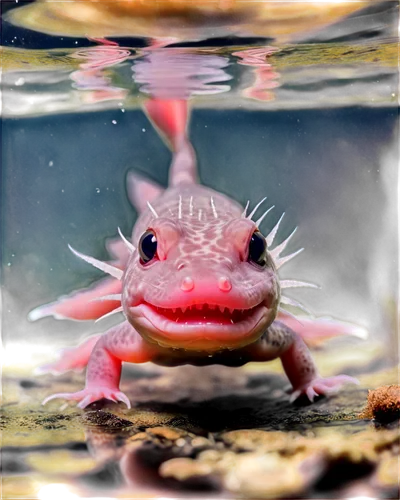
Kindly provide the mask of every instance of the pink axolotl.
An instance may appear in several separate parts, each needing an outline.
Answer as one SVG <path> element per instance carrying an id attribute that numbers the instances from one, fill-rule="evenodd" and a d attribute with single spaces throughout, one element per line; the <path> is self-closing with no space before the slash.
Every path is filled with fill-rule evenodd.
<path id="1" fill-rule="evenodd" d="M 266 237 L 260 230 L 260 225 L 271 208 L 253 221 L 262 201 L 255 206 L 251 212 L 223 194 L 198 184 L 195 154 L 186 134 L 188 109 L 186 100 L 151 98 L 145 104 L 147 114 L 157 128 L 171 144 L 173 157 L 167 190 L 133 173 L 128 177 L 128 190 L 139 215 L 130 241 L 121 235 L 121 241 L 110 243 L 109 248 L 117 259 L 114 263 L 101 262 L 72 250 L 75 254 L 111 276 L 93 287 L 34 310 L 30 316 L 32 320 L 49 315 L 79 319 L 92 319 L 111 312 L 122 311 L 126 320 L 101 335 L 90 338 L 80 346 L 66 351 L 58 362 L 48 366 L 48 370 L 58 373 L 87 366 L 86 387 L 79 392 L 54 394 L 45 399 L 44 404 L 56 398 L 78 401 L 81 408 L 103 398 L 123 402 L 130 408 L 130 401 L 119 388 L 122 362 L 141 363 L 151 361 L 162 366 L 219 364 L 239 367 L 250 361 L 268 361 L 279 357 L 293 388 L 292 401 L 304 393 L 311 401 L 317 396 L 336 391 L 346 382 L 357 383 L 356 379 L 345 375 L 321 378 L 302 336 L 307 329 L 311 335 L 330 335 L 334 332 L 351 333 L 351 327 L 322 320 L 302 319 L 300 323 L 286 312 L 278 312 L 281 303 L 293 303 L 281 296 L 281 289 L 308 284 L 291 280 L 279 281 L 277 269 L 298 253 L 282 256 L 290 237 L 272 249 L 281 218 Z"/>

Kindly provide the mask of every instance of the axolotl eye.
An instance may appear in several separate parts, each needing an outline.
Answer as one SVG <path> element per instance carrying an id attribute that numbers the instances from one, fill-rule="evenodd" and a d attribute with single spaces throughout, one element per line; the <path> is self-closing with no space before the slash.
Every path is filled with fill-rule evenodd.
<path id="1" fill-rule="evenodd" d="M 249 243 L 249 249 L 248 258 L 249 262 L 253 262 L 259 266 L 263 267 L 266 265 L 266 261 L 267 245 L 265 237 L 257 230 L 253 233 Z"/>
<path id="2" fill-rule="evenodd" d="M 141 237 L 138 245 L 138 249 L 141 261 L 145 264 L 149 262 L 155 258 L 157 254 L 157 239 L 155 233 L 151 230 L 147 230 Z"/>

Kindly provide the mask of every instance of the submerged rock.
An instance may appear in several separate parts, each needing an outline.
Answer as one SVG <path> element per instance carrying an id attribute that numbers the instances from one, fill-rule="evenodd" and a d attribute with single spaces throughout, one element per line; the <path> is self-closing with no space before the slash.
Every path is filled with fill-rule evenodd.
<path id="1" fill-rule="evenodd" d="M 368 392 L 367 404 L 360 416 L 363 418 L 373 418 L 377 421 L 383 423 L 388 423 L 400 418 L 400 385 L 391 385 L 389 386 L 384 386 Z"/>

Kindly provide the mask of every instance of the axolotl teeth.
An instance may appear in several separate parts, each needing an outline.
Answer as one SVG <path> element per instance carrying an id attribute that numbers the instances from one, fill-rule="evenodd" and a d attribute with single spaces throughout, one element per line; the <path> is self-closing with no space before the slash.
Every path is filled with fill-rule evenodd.
<path id="1" fill-rule="evenodd" d="M 151 307 L 158 315 L 168 320 L 178 323 L 217 324 L 234 324 L 244 320 L 250 317 L 258 306 L 247 309 L 236 309 L 214 304 L 194 304 L 183 307 L 166 307 L 154 306 L 147 303 L 147 306 Z"/>

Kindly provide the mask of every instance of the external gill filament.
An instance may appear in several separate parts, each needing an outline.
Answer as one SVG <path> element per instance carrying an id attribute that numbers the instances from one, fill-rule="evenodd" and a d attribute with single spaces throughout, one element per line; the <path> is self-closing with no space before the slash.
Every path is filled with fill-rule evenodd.
<path id="1" fill-rule="evenodd" d="M 190 196 L 189 203 L 189 215 L 192 216 L 193 216 L 193 196 Z"/>
<path id="2" fill-rule="evenodd" d="M 269 252 L 274 261 L 277 268 L 278 269 L 287 262 L 292 259 L 304 250 L 304 247 L 286 256 L 280 257 L 281 253 L 285 250 L 289 242 L 296 232 L 297 230 L 297 226 L 289 236 L 272 250 Z M 280 283 L 281 289 L 301 287 L 318 288 L 318 286 L 308 282 L 293 280 L 282 280 Z M 302 310 L 308 314 L 312 313 L 300 303 L 293 299 L 283 296 L 282 295 L 280 300 L 281 304 L 288 305 Z M 276 224 L 266 237 L 267 247 L 271 246 L 277 233 L 285 213 L 283 213 Z M 258 226 L 273 207 L 271 207 L 257 220 L 256 224 Z M 249 216 L 249 219 L 254 214 L 258 207 L 264 200 L 262 200 L 255 208 Z M 294 314 L 284 311 L 298 321 L 300 322 Z M 279 310 L 283 310 L 280 306 Z M 246 208 L 245 213 L 247 209 L 247 205 Z"/>
<path id="3" fill-rule="evenodd" d="M 149 208 L 155 218 L 158 218 L 159 217 L 158 214 L 154 208 L 150 203 L 151 202 L 147 201 L 148 208 Z"/>
<path id="4" fill-rule="evenodd" d="M 285 288 L 294 288 L 305 287 L 318 289 L 320 288 L 319 286 L 309 282 L 293 280 L 281 280 L 280 282 L 280 286 L 282 289 Z"/>
<path id="5" fill-rule="evenodd" d="M 279 257 L 280 255 L 285 249 L 291 238 L 293 237 L 297 230 L 297 226 L 292 232 L 284 241 L 274 248 L 271 252 L 272 257 L 275 259 Z"/>
<path id="6" fill-rule="evenodd" d="M 252 218 L 256 212 L 257 210 L 260 206 L 267 198 L 268 197 L 264 197 L 254 208 L 251 213 L 247 216 L 247 219 L 252 220 Z"/>
<path id="7" fill-rule="evenodd" d="M 118 226 L 118 232 L 122 240 L 128 249 L 130 253 L 133 253 L 135 251 L 135 247 L 130 243 L 122 233 L 121 229 Z"/>
<path id="8" fill-rule="evenodd" d="M 210 200 L 210 202 L 214 218 L 217 219 L 218 219 L 218 215 L 215 205 L 213 197 L 211 197 Z"/>
<path id="9" fill-rule="evenodd" d="M 287 297 L 281 296 L 280 302 L 283 304 L 287 305 L 300 309 L 306 313 L 310 315 L 312 315 L 311 310 L 310 312 L 307 308 L 297 301 L 293 299 Z"/>
<path id="10" fill-rule="evenodd" d="M 241 215 L 242 218 L 246 218 L 247 211 L 250 203 L 250 201 L 248 200 L 244 209 Z"/>
<path id="11" fill-rule="evenodd" d="M 123 307 L 121 306 L 107 313 L 95 320 L 96 323 L 100 321 L 117 313 L 123 312 Z"/>
<path id="12" fill-rule="evenodd" d="M 179 195 L 178 213 L 178 219 L 182 219 L 182 197 L 183 196 Z"/>
<path id="13" fill-rule="evenodd" d="M 259 227 L 264 219 L 273 208 L 275 208 L 275 205 L 272 206 L 264 212 L 264 213 L 255 223 L 257 227 Z"/>
<path id="14" fill-rule="evenodd" d="M 269 247 L 272 245 L 281 222 L 285 214 L 285 211 L 281 216 L 277 223 L 274 227 L 266 237 L 267 245 Z"/>
<path id="15" fill-rule="evenodd" d="M 304 250 L 304 248 L 300 248 L 300 249 L 294 252 L 293 253 L 283 257 L 281 258 L 275 259 L 274 258 L 277 269 L 278 269 L 284 265 L 286 263 L 291 260 L 299 254 Z"/>
<path id="16" fill-rule="evenodd" d="M 121 281 L 123 275 L 123 271 L 111 265 L 84 254 L 77 251 L 70 245 L 68 245 L 69 249 L 78 257 L 86 262 L 108 274 Z"/>

